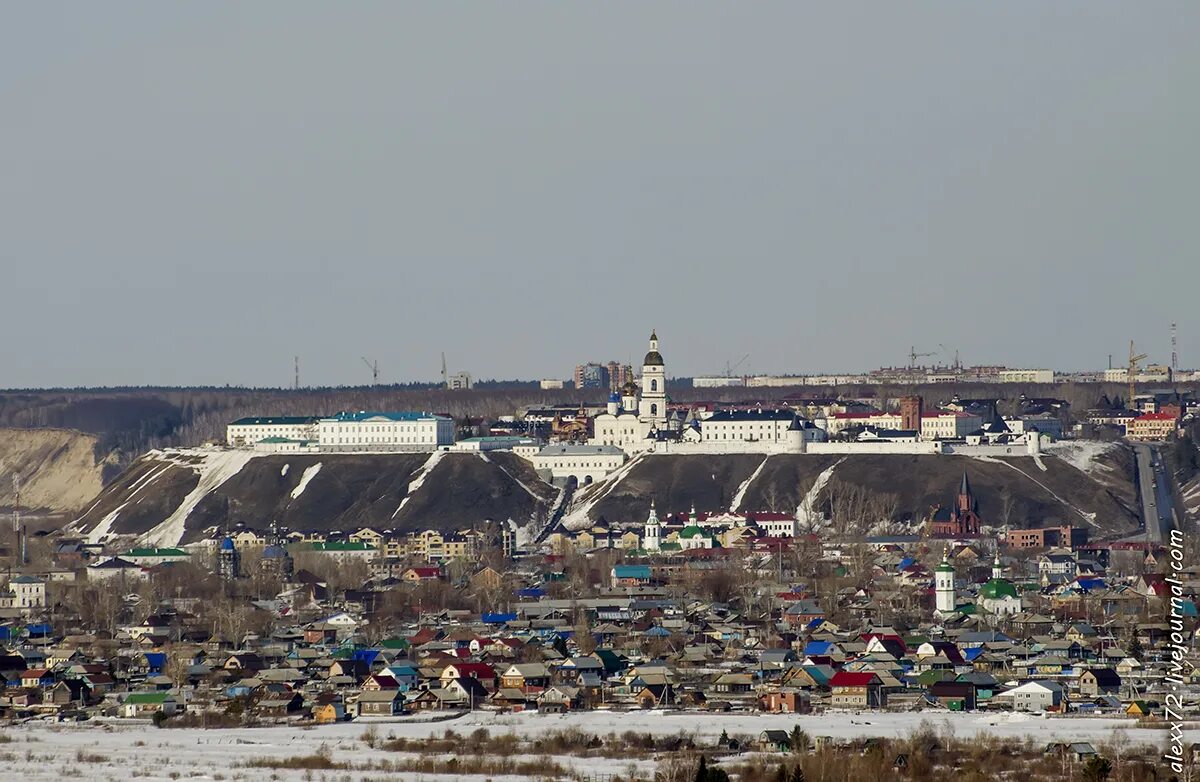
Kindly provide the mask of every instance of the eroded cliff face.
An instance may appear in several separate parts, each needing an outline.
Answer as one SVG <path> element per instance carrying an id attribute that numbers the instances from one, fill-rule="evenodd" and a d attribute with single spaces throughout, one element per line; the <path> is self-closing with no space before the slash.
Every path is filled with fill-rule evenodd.
<path id="1" fill-rule="evenodd" d="M 97 454 L 97 438 L 93 435 L 65 429 L 32 429 L 0 428 L 0 507 L 11 508 L 14 503 L 12 476 L 19 475 L 21 479 L 20 507 L 34 514 L 73 514 L 83 511 L 101 492 L 107 475 L 114 471 L 115 461 L 109 456 Z"/>

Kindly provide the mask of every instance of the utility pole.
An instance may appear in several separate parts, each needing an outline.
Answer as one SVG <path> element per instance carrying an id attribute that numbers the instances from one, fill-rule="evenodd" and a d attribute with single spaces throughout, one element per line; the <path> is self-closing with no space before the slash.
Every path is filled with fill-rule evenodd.
<path id="1" fill-rule="evenodd" d="M 297 354 L 294 358 L 294 390 L 300 390 L 300 358 Z"/>
<path id="2" fill-rule="evenodd" d="M 441 370 L 442 388 L 448 388 L 448 375 L 446 359 L 444 351 L 441 354 Z"/>

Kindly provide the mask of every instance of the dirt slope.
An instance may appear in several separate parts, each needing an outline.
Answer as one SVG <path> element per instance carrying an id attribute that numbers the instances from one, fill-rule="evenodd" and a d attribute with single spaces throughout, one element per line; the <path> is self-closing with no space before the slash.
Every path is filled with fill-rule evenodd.
<path id="1" fill-rule="evenodd" d="M 0 507 L 11 508 L 14 502 L 11 475 L 21 475 L 21 506 L 32 513 L 53 514 L 80 512 L 101 491 L 108 466 L 108 461 L 96 458 L 97 440 L 95 436 L 65 429 L 26 429 L 4 428 L 0 430 Z"/>

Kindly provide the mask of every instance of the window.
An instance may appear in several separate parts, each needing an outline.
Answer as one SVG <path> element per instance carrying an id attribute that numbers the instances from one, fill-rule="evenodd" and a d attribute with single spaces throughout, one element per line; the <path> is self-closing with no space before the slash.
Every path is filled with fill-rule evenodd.
<path id="1" fill-rule="evenodd" d="M 653 416 L 657 415 L 657 406 L 656 404 L 652 404 L 650 408 L 650 414 Z"/>

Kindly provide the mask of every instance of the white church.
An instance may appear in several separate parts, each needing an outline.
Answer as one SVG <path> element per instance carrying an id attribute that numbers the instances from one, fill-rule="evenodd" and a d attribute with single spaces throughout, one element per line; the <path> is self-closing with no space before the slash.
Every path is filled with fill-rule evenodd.
<path id="1" fill-rule="evenodd" d="M 594 418 L 594 436 L 589 440 L 589 444 L 616 446 L 629 453 L 645 450 L 653 447 L 655 433 L 666 430 L 668 419 L 665 364 L 658 347 L 657 333 L 652 332 L 649 342 L 649 349 L 643 360 L 640 389 L 633 381 L 628 381 L 619 393 L 613 392 L 609 399 L 606 412 Z"/>

